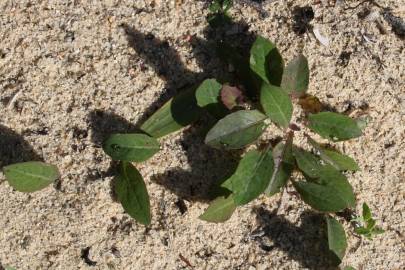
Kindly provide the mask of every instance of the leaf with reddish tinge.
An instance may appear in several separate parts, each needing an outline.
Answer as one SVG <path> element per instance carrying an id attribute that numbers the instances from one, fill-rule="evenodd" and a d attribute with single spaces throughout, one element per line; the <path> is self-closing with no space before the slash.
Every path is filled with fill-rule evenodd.
<path id="1" fill-rule="evenodd" d="M 228 85 L 223 85 L 221 91 L 221 100 L 225 107 L 231 110 L 235 107 L 239 105 L 240 105 L 243 100 L 243 96 L 242 92 L 239 88 L 230 86 Z"/>

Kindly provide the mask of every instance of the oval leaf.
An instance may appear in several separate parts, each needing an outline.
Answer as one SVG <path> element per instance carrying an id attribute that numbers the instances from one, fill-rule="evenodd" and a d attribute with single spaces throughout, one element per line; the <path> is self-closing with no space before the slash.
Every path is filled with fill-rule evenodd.
<path id="1" fill-rule="evenodd" d="M 323 166 L 320 162 L 319 158 L 311 153 L 303 149 L 297 147 L 293 147 L 293 154 L 296 160 L 299 169 L 306 175 L 311 178 L 319 178 L 321 174 Z"/>
<path id="2" fill-rule="evenodd" d="M 358 126 L 356 121 L 351 118 L 341 114 L 330 112 L 321 112 L 321 113 L 309 115 L 309 128 L 313 131 L 317 133 L 324 138 L 326 138 L 335 141 L 340 141 L 358 137 L 362 135 L 362 131 Z"/>
<path id="3" fill-rule="evenodd" d="M 8 182 L 12 187 L 18 191 L 23 192 L 32 192 L 40 190 L 46 187 L 55 181 L 59 177 L 59 173 L 57 167 L 53 165 L 48 164 L 41 162 L 33 161 L 31 162 L 27 162 L 14 164 L 4 167 L 3 171 Z"/>
<path id="4" fill-rule="evenodd" d="M 293 184 L 295 188 L 301 196 L 304 201 L 305 202 L 315 209 L 319 211 L 326 212 L 337 212 L 342 210 L 346 208 L 347 204 L 341 197 L 337 195 L 334 188 L 333 188 L 315 183 L 307 182 L 299 181 L 301 182 L 294 182 Z"/>
<path id="5" fill-rule="evenodd" d="M 342 171 L 350 170 L 351 171 L 355 171 L 359 170 L 359 168 L 356 162 L 350 157 L 342 154 L 336 151 L 327 149 L 319 144 L 315 141 L 312 138 L 308 137 L 308 140 L 311 145 L 319 152 L 319 156 L 320 156 L 322 160 L 333 166 L 336 169 Z"/>
<path id="6" fill-rule="evenodd" d="M 268 185 L 273 172 L 274 165 L 271 151 L 267 151 L 262 153 L 256 150 L 252 150 L 245 154 L 238 166 L 235 173 L 230 178 L 224 182 L 222 186 L 227 188 L 233 192 L 233 197 L 236 205 L 242 205 L 248 203 L 263 193 Z"/>
<path id="7" fill-rule="evenodd" d="M 153 155 L 160 150 L 160 146 L 157 140 L 147 135 L 143 134 L 112 134 L 103 144 L 103 150 L 114 160 L 141 162 L 146 160 L 153 156 Z"/>
<path id="8" fill-rule="evenodd" d="M 334 189 L 336 194 L 343 200 L 346 202 L 346 207 L 348 208 L 355 207 L 355 196 L 352 187 L 348 181 L 345 175 L 330 166 L 323 166 L 320 177 L 315 181 L 318 183 L 323 185 Z"/>
<path id="9" fill-rule="evenodd" d="M 222 85 L 214 79 L 207 79 L 197 88 L 196 93 L 196 98 L 198 106 L 205 109 L 214 116 L 223 117 L 226 113 L 226 109 L 223 104 L 219 101 L 221 93 Z"/>
<path id="10" fill-rule="evenodd" d="M 229 219 L 232 215 L 236 208 L 236 206 L 233 198 L 231 194 L 227 197 L 219 197 L 212 201 L 209 206 L 205 211 L 199 218 L 206 221 L 215 223 L 219 223 L 224 222 Z"/>
<path id="11" fill-rule="evenodd" d="M 290 98 L 282 89 L 276 86 L 269 85 L 264 83 L 262 86 L 261 91 L 260 101 L 264 111 L 269 118 L 273 121 L 280 126 L 284 127 L 288 127 L 292 116 L 293 108 Z"/>
<path id="12" fill-rule="evenodd" d="M 340 261 L 343 259 L 347 246 L 346 234 L 345 233 L 343 226 L 335 219 L 333 217 L 327 216 L 326 219 L 327 224 L 328 240 L 329 249 L 338 257 Z"/>
<path id="13" fill-rule="evenodd" d="M 151 221 L 150 206 L 149 197 L 147 191 L 146 186 L 141 175 L 135 167 L 129 163 L 124 161 L 120 163 L 117 176 L 116 175 L 114 186 L 114 190 L 125 211 L 133 218 L 139 222 L 145 225 L 149 225 Z"/>
<path id="14" fill-rule="evenodd" d="M 264 122 L 266 116 L 256 110 L 243 110 L 230 114 L 218 121 L 218 122 L 208 133 L 205 139 L 205 143 L 215 148 L 238 149 L 254 142 L 262 133 L 265 127 Z"/>
<path id="15" fill-rule="evenodd" d="M 178 130 L 196 121 L 201 116 L 202 110 L 197 104 L 195 95 L 196 87 L 191 88 L 181 92 L 167 102 L 157 111 L 142 124 L 141 129 L 148 134 L 156 138 L 162 137 Z"/>
<path id="16" fill-rule="evenodd" d="M 264 82 L 278 86 L 280 86 L 281 81 L 284 67 L 283 59 L 276 47 L 273 43 L 263 37 L 258 36 L 252 47 L 250 51 L 250 66 L 251 70 L 259 76 Z"/>
<path id="17" fill-rule="evenodd" d="M 287 93 L 292 94 L 296 96 L 300 96 L 304 95 L 308 88 L 309 80 L 309 71 L 308 62 L 305 56 L 301 54 L 296 57 L 290 62 L 289 62 L 284 71 L 282 78 L 281 86 Z"/>

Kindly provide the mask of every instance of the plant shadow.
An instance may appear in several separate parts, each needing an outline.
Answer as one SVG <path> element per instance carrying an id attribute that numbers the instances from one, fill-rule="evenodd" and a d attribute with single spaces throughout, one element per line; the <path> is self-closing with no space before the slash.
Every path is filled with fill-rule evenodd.
<path id="1" fill-rule="evenodd" d="M 283 217 L 267 210 L 262 207 L 254 209 L 258 226 L 252 233 L 252 237 L 264 251 L 270 252 L 274 249 L 282 250 L 287 254 L 290 259 L 298 262 L 302 267 L 315 270 L 320 269 L 340 269 L 336 266 L 339 263 L 336 256 L 328 249 L 326 222 L 323 215 L 307 210 L 302 213 L 299 219 L 301 223 L 298 227 Z"/>
<path id="2" fill-rule="evenodd" d="M 112 112 L 100 111 L 93 111 L 87 116 L 92 132 L 91 138 L 95 146 L 100 148 L 103 142 L 110 134 L 117 133 L 142 132 L 139 128 L 146 119 L 177 93 L 190 86 L 209 77 L 214 77 L 220 80 L 228 76 L 228 66 L 220 62 L 215 53 L 216 44 L 221 41 L 228 40 L 242 47 L 251 45 L 254 40 L 254 34 L 248 31 L 247 23 L 240 23 L 232 23 L 221 29 L 213 29 L 208 26 L 203 32 L 205 39 L 192 37 L 186 46 L 190 46 L 193 55 L 202 72 L 195 72 L 188 69 L 181 60 L 178 52 L 170 46 L 168 41 L 164 41 L 155 37 L 150 33 L 143 33 L 125 24 L 121 25 L 126 35 L 128 44 L 142 60 L 147 65 L 154 69 L 155 73 L 165 81 L 165 87 L 160 95 L 144 112 L 136 123 L 131 123 Z M 190 127 L 185 129 L 181 138 L 178 142 L 182 147 L 188 161 L 189 169 L 179 167 L 167 170 L 163 173 L 152 176 L 152 181 L 174 192 L 180 199 L 191 200 L 207 200 L 212 199 L 211 192 L 216 185 L 235 170 L 239 160 L 240 152 L 227 152 L 214 149 L 204 144 L 204 137 L 208 126 L 212 124 L 212 119 L 204 116 Z M 111 162 L 111 166 L 107 171 L 99 173 L 98 176 L 109 176 L 113 175 L 116 162 Z M 93 176 L 93 180 L 98 179 Z"/>
<path id="3" fill-rule="evenodd" d="M 0 170 L 5 166 L 12 164 L 21 162 L 34 161 L 43 161 L 43 158 L 34 151 L 34 150 L 29 144 L 23 137 L 12 130 L 0 124 Z"/>

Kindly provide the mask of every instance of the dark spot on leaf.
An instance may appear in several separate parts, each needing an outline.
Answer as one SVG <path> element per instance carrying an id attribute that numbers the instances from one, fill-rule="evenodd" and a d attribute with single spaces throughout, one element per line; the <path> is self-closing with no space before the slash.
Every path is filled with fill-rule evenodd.
<path id="1" fill-rule="evenodd" d="M 89 257 L 89 255 L 91 247 L 87 247 L 81 250 L 81 260 L 82 258 L 84 262 L 89 266 L 94 266 L 98 263 L 94 261 L 92 261 Z"/>

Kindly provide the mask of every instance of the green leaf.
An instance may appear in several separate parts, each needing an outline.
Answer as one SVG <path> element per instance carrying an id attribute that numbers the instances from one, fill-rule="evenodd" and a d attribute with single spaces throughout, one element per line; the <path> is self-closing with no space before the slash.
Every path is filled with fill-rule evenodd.
<path id="1" fill-rule="evenodd" d="M 366 222 L 372 219 L 372 216 L 371 211 L 369 207 L 366 203 L 363 203 L 362 208 L 362 216 L 364 221 Z"/>
<path id="2" fill-rule="evenodd" d="M 311 178 L 319 178 L 321 174 L 323 166 L 320 162 L 320 161 L 316 156 L 309 152 L 297 147 L 293 147 L 293 154 L 297 162 L 298 167 L 303 173 Z"/>
<path id="3" fill-rule="evenodd" d="M 234 149 L 238 149 L 254 142 L 262 133 L 265 127 L 264 122 L 266 116 L 256 110 L 241 110 L 228 115 L 224 118 L 218 121 L 216 125 L 209 131 L 205 139 L 205 143 L 215 148 Z"/>
<path id="4" fill-rule="evenodd" d="M 6 266 L 5 265 L 4 270 L 16 270 L 14 267 Z"/>
<path id="5" fill-rule="evenodd" d="M 224 222 L 229 219 L 232 215 L 236 208 L 236 206 L 232 194 L 227 197 L 221 196 L 212 201 L 209 206 L 205 211 L 199 218 L 206 221 L 215 223 L 219 223 Z"/>
<path id="6" fill-rule="evenodd" d="M 329 139 L 333 141 L 340 141 L 358 137 L 362 135 L 362 131 L 358 126 L 356 121 L 351 118 L 341 114 L 330 112 L 321 112 L 321 113 L 309 115 L 309 128 L 313 131 L 317 133 L 324 138 Z"/>
<path id="7" fill-rule="evenodd" d="M 263 81 L 269 84 L 280 86 L 281 81 L 283 72 L 284 66 L 283 60 L 275 45 L 268 40 L 263 37 L 258 36 L 252 47 L 250 51 L 250 66 L 251 70 L 257 74 Z"/>
<path id="8" fill-rule="evenodd" d="M 219 100 L 221 93 L 222 85 L 214 79 L 208 79 L 203 81 L 196 91 L 196 98 L 198 106 L 205 109 L 214 116 L 223 117 L 226 113 L 226 109 L 222 103 Z"/>
<path id="9" fill-rule="evenodd" d="M 160 146 L 157 140 L 147 135 L 143 134 L 112 134 L 103 144 L 103 150 L 114 160 L 129 161 L 138 162 L 142 162 L 152 157 L 155 153 L 159 151 Z"/>
<path id="10" fill-rule="evenodd" d="M 358 227 L 354 229 L 357 234 L 361 235 L 365 235 L 370 234 L 370 230 L 364 227 Z"/>
<path id="11" fill-rule="evenodd" d="M 210 11 L 215 13 L 221 11 L 222 8 L 220 3 L 219 0 L 215 0 L 210 4 L 209 9 Z"/>
<path id="12" fill-rule="evenodd" d="M 279 192 L 281 188 L 285 186 L 292 173 L 294 166 L 294 158 L 292 154 L 292 136 L 286 140 L 286 143 L 281 142 L 276 145 L 273 150 L 274 170 L 271 178 L 265 192 L 269 197 Z"/>
<path id="13" fill-rule="evenodd" d="M 280 126 L 284 127 L 288 127 L 292 117 L 293 107 L 289 96 L 280 88 L 276 86 L 270 85 L 265 83 L 262 85 L 261 92 L 260 100 L 264 111 L 269 118 L 274 122 Z"/>
<path id="14" fill-rule="evenodd" d="M 325 168 L 321 174 L 321 178 L 317 179 L 316 182 L 293 182 L 294 186 L 301 196 L 304 201 L 316 210 L 324 212 L 337 212 L 349 207 L 353 207 L 355 204 L 355 199 L 352 187 L 351 186 L 344 175 L 337 171 L 329 168 Z"/>
<path id="15" fill-rule="evenodd" d="M 162 137 L 178 130 L 190 124 L 198 119 L 202 113 L 202 109 L 197 104 L 195 96 L 196 87 L 193 87 L 181 92 L 167 102 L 149 118 L 144 123 L 141 127 L 142 130 L 148 134 L 156 138 Z"/>
<path id="16" fill-rule="evenodd" d="M 236 205 L 243 205 L 248 203 L 263 193 L 268 185 L 271 176 L 273 172 L 273 160 L 271 151 L 268 150 L 262 153 L 256 150 L 252 150 L 245 154 L 238 166 L 235 173 L 230 178 L 224 182 L 222 186 L 227 188 L 233 192 L 233 197 Z"/>
<path id="17" fill-rule="evenodd" d="M 308 89 L 309 79 L 309 71 L 308 62 L 305 56 L 301 54 L 296 57 L 290 62 L 288 64 L 285 69 L 282 77 L 281 88 L 287 92 L 287 93 L 292 94 L 296 96 L 303 96 Z"/>
<path id="18" fill-rule="evenodd" d="M 332 167 L 326 166 L 322 168 L 320 178 L 316 180 L 319 184 L 335 189 L 335 194 L 339 196 L 343 200 L 346 202 L 346 207 L 350 208 L 355 207 L 355 202 L 356 202 L 354 193 L 352 187 L 348 181 L 345 175 L 338 171 Z"/>
<path id="19" fill-rule="evenodd" d="M 233 5 L 233 1 L 231 0 L 223 0 L 222 8 L 224 11 L 225 12 L 229 11 L 229 10 Z"/>
<path id="20" fill-rule="evenodd" d="M 385 231 L 386 230 L 382 230 L 384 229 L 377 227 L 375 227 L 373 228 L 371 233 L 375 235 L 379 234 L 383 234 Z"/>
<path id="21" fill-rule="evenodd" d="M 318 151 L 320 156 L 322 160 L 333 166 L 336 169 L 342 171 L 350 170 L 351 171 L 355 171 L 359 170 L 359 168 L 356 162 L 350 157 L 342 154 L 336 151 L 327 149 L 323 147 L 316 142 L 312 138 L 308 137 L 308 140 L 311 145 Z"/>
<path id="22" fill-rule="evenodd" d="M 4 167 L 3 171 L 8 182 L 15 190 L 22 192 L 32 192 L 40 190 L 46 187 L 55 181 L 59 176 L 58 170 L 56 166 L 36 161 L 27 162 L 14 164 Z"/>
<path id="23" fill-rule="evenodd" d="M 327 223 L 328 239 L 329 248 L 340 260 L 341 261 L 344 257 L 347 246 L 347 242 L 345 232 L 343 226 L 335 219 L 333 217 L 327 216 L 326 219 Z"/>
<path id="24" fill-rule="evenodd" d="M 150 207 L 149 196 L 147 192 L 146 186 L 144 182 L 142 177 L 136 168 L 128 162 L 120 162 L 118 173 L 115 179 L 114 190 L 125 211 L 133 218 L 139 222 L 145 225 L 150 224 L 151 220 Z"/>

